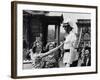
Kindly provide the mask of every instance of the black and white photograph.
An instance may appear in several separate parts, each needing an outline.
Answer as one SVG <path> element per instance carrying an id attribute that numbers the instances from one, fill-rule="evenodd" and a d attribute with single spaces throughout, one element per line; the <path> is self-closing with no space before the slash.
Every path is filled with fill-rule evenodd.
<path id="1" fill-rule="evenodd" d="M 12 75 L 15 77 L 30 77 L 49 76 L 72 75 L 75 74 L 86 74 L 97 73 L 97 7 L 95 6 L 74 5 L 57 4 L 47 3 L 17 2 L 13 2 L 12 5 L 12 16 L 13 14 L 12 23 L 12 49 L 13 47 L 12 54 Z"/>
<path id="2" fill-rule="evenodd" d="M 23 69 L 30 69 L 53 68 L 61 68 L 74 67 L 91 66 L 91 14 L 87 13 L 83 13 L 67 12 L 59 12 L 41 11 L 27 10 L 23 10 Z"/>

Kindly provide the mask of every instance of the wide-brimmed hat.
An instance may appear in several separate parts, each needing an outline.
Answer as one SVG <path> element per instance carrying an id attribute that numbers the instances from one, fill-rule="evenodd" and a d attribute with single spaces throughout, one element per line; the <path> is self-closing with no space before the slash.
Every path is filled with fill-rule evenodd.
<path id="1" fill-rule="evenodd" d="M 67 27 L 68 28 L 69 27 L 73 28 L 69 23 L 68 21 L 67 23 L 63 23 L 63 27 Z"/>
<path id="2" fill-rule="evenodd" d="M 72 28 L 74 30 L 71 30 L 75 33 L 77 33 L 78 29 L 76 23 L 72 21 L 67 21 L 69 22 L 63 23 L 63 27 Z"/>

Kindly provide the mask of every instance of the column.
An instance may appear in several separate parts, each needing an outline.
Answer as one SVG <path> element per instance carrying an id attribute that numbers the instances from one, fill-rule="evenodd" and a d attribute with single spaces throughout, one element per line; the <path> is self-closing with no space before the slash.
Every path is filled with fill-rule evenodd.
<path id="1" fill-rule="evenodd" d="M 57 43 L 58 46 L 60 43 L 60 25 L 55 25 L 55 39 Z"/>

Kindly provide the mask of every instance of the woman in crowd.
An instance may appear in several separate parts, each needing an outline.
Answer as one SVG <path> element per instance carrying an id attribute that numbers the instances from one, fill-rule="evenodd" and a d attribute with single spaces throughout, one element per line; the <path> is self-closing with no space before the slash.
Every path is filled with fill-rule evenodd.
<path id="1" fill-rule="evenodd" d="M 59 55 L 59 51 L 58 50 L 53 52 L 51 52 L 53 53 L 49 55 L 44 58 L 45 66 L 43 67 L 48 68 L 52 68 L 60 66 L 58 64 Z M 46 46 L 47 51 L 51 50 L 56 47 L 56 43 L 54 42 L 49 42 Z"/>
<path id="2" fill-rule="evenodd" d="M 35 68 L 42 68 L 43 66 L 43 61 L 40 62 L 39 59 L 40 61 L 40 57 L 38 56 L 41 56 L 42 48 L 42 47 L 41 43 L 35 43 L 32 48 L 31 50 L 30 48 L 30 56 L 32 60 L 32 67 Z M 41 60 L 42 60 L 42 59 L 41 58 Z"/>
<path id="3" fill-rule="evenodd" d="M 42 53 L 42 48 L 41 43 L 35 43 L 34 47 L 31 49 L 30 50 L 30 55 L 32 60 L 32 64 L 33 68 L 43 68 L 44 66 L 44 62 L 43 58 L 47 56 L 52 57 L 51 58 L 51 63 L 52 62 L 56 63 L 55 62 L 54 58 L 53 60 L 52 58 L 55 56 L 53 55 L 55 51 L 57 51 L 62 45 L 63 47 L 63 43 L 57 47 L 53 48 L 50 48 L 49 46 L 49 51 L 44 53 Z M 50 55 L 51 56 L 49 56 L 49 55 Z M 49 61 L 50 61 L 50 60 L 49 59 Z M 47 64 L 47 63 L 46 62 L 46 64 Z"/>
<path id="4" fill-rule="evenodd" d="M 82 52 L 78 62 L 78 66 L 90 66 L 91 64 L 91 48 L 87 46 L 85 46 L 82 50 Z"/>
<path id="5" fill-rule="evenodd" d="M 90 66 L 91 64 L 91 51 L 90 47 L 86 46 L 84 50 L 84 52 L 81 57 L 82 58 L 82 62 L 81 66 Z"/>

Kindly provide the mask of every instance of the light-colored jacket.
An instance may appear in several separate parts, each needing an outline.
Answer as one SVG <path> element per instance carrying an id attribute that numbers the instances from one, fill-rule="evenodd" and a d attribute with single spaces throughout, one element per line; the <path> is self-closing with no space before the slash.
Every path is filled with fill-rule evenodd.
<path id="1" fill-rule="evenodd" d="M 68 63 L 72 64 L 72 62 L 76 60 L 77 55 L 77 51 L 75 49 L 77 37 L 76 37 L 75 33 L 71 32 L 69 34 L 65 36 L 64 47 L 63 46 L 64 50 L 69 49 L 70 49 L 70 52 L 65 52 L 64 55 L 64 63 Z"/>

